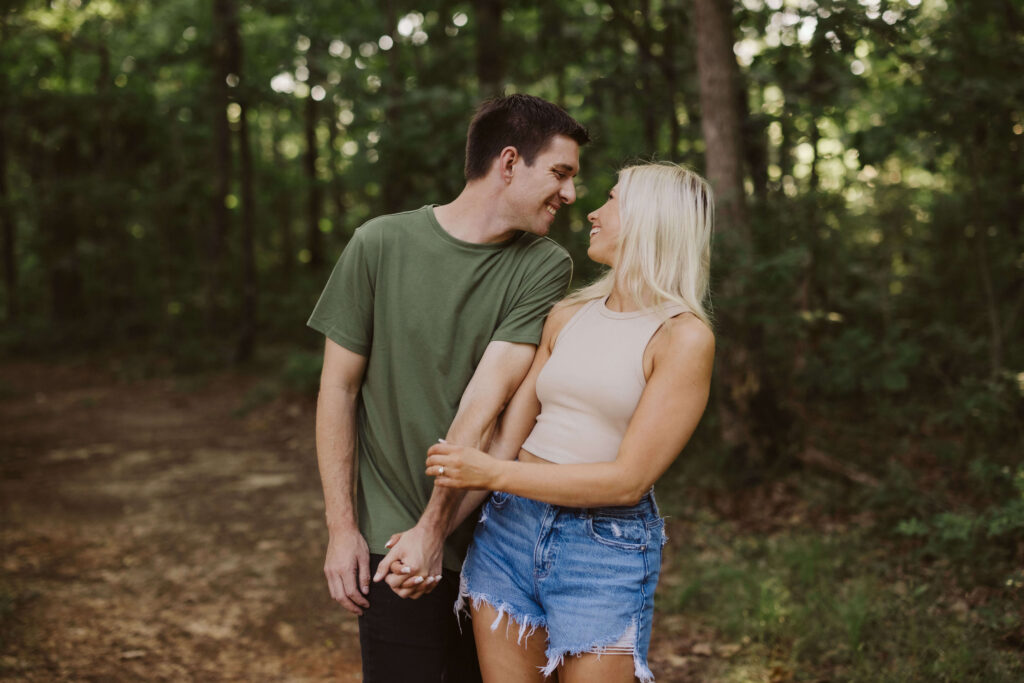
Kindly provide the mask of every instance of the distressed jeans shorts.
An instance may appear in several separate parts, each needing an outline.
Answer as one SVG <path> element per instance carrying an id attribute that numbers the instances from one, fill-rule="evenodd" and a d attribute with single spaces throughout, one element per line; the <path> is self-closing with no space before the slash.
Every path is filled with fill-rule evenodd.
<path id="1" fill-rule="evenodd" d="M 552 505 L 502 492 L 493 492 L 483 508 L 462 571 L 456 611 L 464 610 L 468 599 L 475 608 L 484 602 L 499 612 L 491 628 L 496 629 L 505 614 L 518 629 L 519 642 L 539 628 L 546 629 L 548 637 L 544 675 L 549 675 L 560 666 L 566 655 L 627 653 L 633 656 L 636 677 L 643 682 L 654 680 L 647 663 L 653 612 L 653 596 L 660 572 L 661 548 L 665 541 L 664 522 L 660 516 L 651 490 L 637 505 L 617 507 L 575 508 Z"/>

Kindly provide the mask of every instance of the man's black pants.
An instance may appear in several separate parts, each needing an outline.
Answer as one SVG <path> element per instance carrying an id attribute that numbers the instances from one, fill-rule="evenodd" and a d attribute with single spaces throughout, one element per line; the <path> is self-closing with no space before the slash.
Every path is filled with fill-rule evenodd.
<path id="1" fill-rule="evenodd" d="M 468 615 L 463 615 L 461 632 L 452 608 L 458 595 L 459 574 L 445 569 L 442 580 L 432 592 L 416 600 L 404 599 L 397 596 L 385 582 L 371 583 L 368 599 L 370 606 L 359 619 L 359 627 L 364 683 L 482 683 L 471 624 Z M 384 556 L 370 555 L 371 572 L 375 569 Z"/>

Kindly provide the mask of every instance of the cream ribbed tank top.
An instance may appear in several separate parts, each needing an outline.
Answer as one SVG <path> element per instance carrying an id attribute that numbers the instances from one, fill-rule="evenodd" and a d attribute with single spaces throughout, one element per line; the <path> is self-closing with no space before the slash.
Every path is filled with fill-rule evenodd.
<path id="1" fill-rule="evenodd" d="M 637 406 L 646 383 L 643 368 L 643 357 L 647 344 L 666 318 L 655 311 L 614 312 L 606 307 L 606 297 L 585 303 L 565 325 L 559 334 L 551 355 L 537 378 L 536 391 L 542 408 L 533 430 L 523 445 L 524 450 L 548 461 L 564 464 L 614 461 L 630 420 Z M 676 306 L 666 308 L 668 316 L 677 315 L 686 309 Z"/>

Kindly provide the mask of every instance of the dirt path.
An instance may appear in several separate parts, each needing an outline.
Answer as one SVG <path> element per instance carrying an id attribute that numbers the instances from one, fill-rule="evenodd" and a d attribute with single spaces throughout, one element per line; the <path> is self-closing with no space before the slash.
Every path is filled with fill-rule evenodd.
<path id="1" fill-rule="evenodd" d="M 322 577 L 323 509 L 313 448 L 313 403 L 304 398 L 280 398 L 240 415 L 258 382 L 255 378 L 224 374 L 202 380 L 149 380 L 125 385 L 94 369 L 8 362 L 0 368 L 0 680 L 130 680 L 359 681 L 357 620 L 330 602 Z M 692 654 L 694 643 L 706 639 L 676 618 L 658 617 L 650 662 L 660 682 L 708 680 L 705 660 Z"/>

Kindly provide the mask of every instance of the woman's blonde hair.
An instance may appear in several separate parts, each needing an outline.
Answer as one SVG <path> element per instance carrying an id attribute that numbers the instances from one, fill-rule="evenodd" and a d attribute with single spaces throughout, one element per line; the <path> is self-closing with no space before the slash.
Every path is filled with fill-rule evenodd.
<path id="1" fill-rule="evenodd" d="M 620 171 L 617 192 L 620 220 L 620 236 L 617 248 L 616 266 L 593 283 L 570 294 L 562 305 L 583 302 L 607 296 L 615 285 L 640 308 L 654 308 L 664 313 L 666 305 L 674 304 L 683 307 L 711 327 L 709 300 L 710 256 L 714 206 L 712 190 L 704 179 L 689 169 L 669 162 L 652 162 L 626 167 Z"/>

